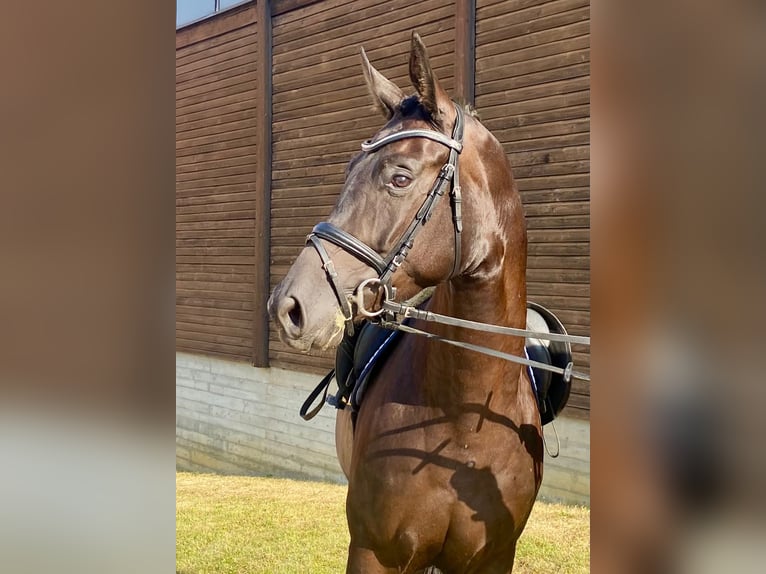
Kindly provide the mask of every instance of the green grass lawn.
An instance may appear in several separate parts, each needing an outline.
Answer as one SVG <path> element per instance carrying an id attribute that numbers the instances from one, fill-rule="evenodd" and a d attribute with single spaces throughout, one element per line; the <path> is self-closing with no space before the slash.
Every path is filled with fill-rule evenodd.
<path id="1" fill-rule="evenodd" d="M 271 478 L 226 476 L 178 472 L 177 478 L 177 571 L 181 574 L 334 574 L 344 572 L 348 538 L 345 516 L 345 486 Z M 537 503 L 518 545 L 514 574 L 585 573 L 589 571 L 589 510 L 585 508 Z"/>

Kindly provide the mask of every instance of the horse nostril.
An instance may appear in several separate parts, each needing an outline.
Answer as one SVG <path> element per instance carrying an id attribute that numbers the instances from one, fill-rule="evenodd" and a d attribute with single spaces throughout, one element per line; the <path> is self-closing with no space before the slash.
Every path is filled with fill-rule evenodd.
<path id="1" fill-rule="evenodd" d="M 278 316 L 283 326 L 288 333 L 295 335 L 299 334 L 302 328 L 303 319 L 300 305 L 295 298 L 287 296 L 282 299 L 279 303 L 278 310 Z"/>
<path id="2" fill-rule="evenodd" d="M 289 319 L 295 326 L 299 327 L 301 326 L 302 318 L 300 306 L 297 300 L 293 300 L 295 304 L 289 311 L 288 314 Z"/>

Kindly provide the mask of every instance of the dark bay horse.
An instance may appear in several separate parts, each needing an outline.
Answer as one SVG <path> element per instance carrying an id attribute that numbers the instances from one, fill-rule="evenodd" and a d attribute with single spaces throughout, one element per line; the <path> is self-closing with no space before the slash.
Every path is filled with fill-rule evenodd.
<path id="1" fill-rule="evenodd" d="M 374 261 L 390 262 L 408 228 L 418 227 L 418 235 L 389 273 L 399 301 L 429 286 L 437 286 L 427 308 L 442 314 L 524 329 L 526 321 L 526 230 L 520 198 L 503 148 L 480 122 L 451 101 L 432 71 L 423 42 L 413 33 L 409 70 L 416 94 L 408 97 L 373 67 L 362 50 L 363 74 L 376 106 L 389 121 L 348 165 L 344 187 L 326 227 L 369 248 L 373 255 L 361 256 L 342 242 L 313 238 L 269 299 L 269 310 L 283 341 L 302 351 L 338 345 L 348 321 L 362 321 L 355 299 L 344 300 L 364 280 L 380 276 Z M 405 334 L 365 395 L 352 430 L 350 409 L 338 410 L 337 445 L 340 462 L 348 478 L 347 516 L 351 539 L 346 572 L 360 573 L 421 572 L 432 566 L 446 573 L 509 573 L 512 569 L 517 541 L 527 521 L 542 478 L 543 443 L 538 409 L 526 370 L 518 364 Z M 431 332 L 523 357 L 524 339 L 476 332 L 450 326 L 429 326 Z M 436 204 L 426 218 L 416 220 L 446 165 L 459 152 L 459 177 L 451 184 L 462 190 L 462 214 L 458 192 Z M 455 232 L 462 215 L 462 233 Z"/>

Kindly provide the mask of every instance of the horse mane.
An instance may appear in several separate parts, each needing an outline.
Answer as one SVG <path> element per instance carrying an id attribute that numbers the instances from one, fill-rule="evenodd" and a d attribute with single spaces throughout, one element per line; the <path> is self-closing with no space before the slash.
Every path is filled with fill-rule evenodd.
<path id="1" fill-rule="evenodd" d="M 431 114 L 421 101 L 417 95 L 411 95 L 403 99 L 397 107 L 397 111 L 401 114 L 403 118 L 412 118 L 421 119 L 427 122 L 433 129 L 441 130 L 443 127 L 439 121 L 434 119 Z M 481 123 L 479 115 L 475 108 L 469 103 L 455 102 L 462 107 L 466 115 L 475 119 Z"/>

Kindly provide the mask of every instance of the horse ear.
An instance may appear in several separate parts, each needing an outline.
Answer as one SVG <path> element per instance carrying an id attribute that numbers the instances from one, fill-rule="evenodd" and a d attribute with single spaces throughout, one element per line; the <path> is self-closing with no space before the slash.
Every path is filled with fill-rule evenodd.
<path id="1" fill-rule="evenodd" d="M 446 120 L 451 108 L 449 96 L 438 81 L 431 67 L 425 45 L 417 33 L 413 31 L 411 42 L 411 50 L 409 64 L 409 72 L 412 83 L 420 97 L 421 102 L 431 115 L 434 121 L 441 123 Z"/>
<path id="2" fill-rule="evenodd" d="M 386 78 L 372 66 L 367 57 L 363 47 L 361 49 L 361 55 L 363 67 L 364 78 L 375 105 L 388 120 L 392 117 L 396 108 L 405 96 L 398 86 Z"/>

